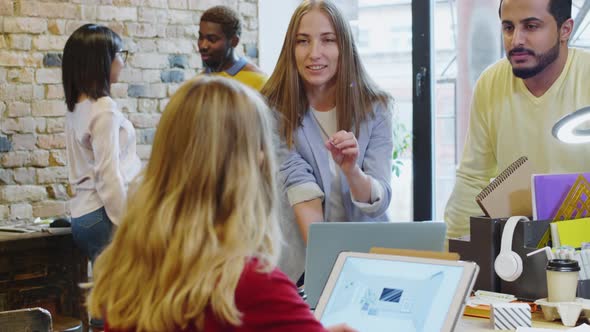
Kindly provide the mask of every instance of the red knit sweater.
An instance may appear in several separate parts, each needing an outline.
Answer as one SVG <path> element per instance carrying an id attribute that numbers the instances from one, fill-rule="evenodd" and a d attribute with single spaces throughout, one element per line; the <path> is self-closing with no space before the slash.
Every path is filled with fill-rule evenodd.
<path id="1" fill-rule="evenodd" d="M 271 331 L 290 332 L 298 332 L 302 331 L 311 332 L 319 331 L 324 332 L 326 331 L 313 315 L 307 305 L 298 294 L 295 286 L 285 274 L 278 269 L 266 274 L 257 271 L 257 260 L 251 260 L 245 267 L 237 286 L 235 296 L 237 308 L 242 314 L 242 324 L 238 326 L 230 326 L 217 320 L 209 309 L 205 322 L 205 331 L 210 332 L 255 332 Z M 105 322 L 105 332 L 132 332 L 131 330 L 125 331 L 110 329 Z M 184 331 L 179 329 L 178 332 L 193 332 L 192 328 Z"/>

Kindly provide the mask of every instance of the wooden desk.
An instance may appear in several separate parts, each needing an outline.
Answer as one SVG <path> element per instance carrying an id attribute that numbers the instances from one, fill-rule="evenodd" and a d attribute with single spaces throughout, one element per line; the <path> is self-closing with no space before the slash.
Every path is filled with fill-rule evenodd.
<path id="1" fill-rule="evenodd" d="M 33 307 L 42 307 L 54 314 L 79 318 L 83 322 L 86 331 L 88 324 L 88 316 L 84 306 L 84 295 L 78 284 L 82 282 L 87 282 L 87 259 L 80 254 L 73 241 L 70 228 L 54 228 L 44 232 L 24 233 L 0 232 L 0 311 L 11 310 Z"/>
<path id="2" fill-rule="evenodd" d="M 473 317 L 463 316 L 455 329 L 455 332 L 480 332 L 495 331 L 491 325 L 490 319 L 477 318 Z M 538 312 L 533 313 L 533 327 L 560 330 L 567 330 L 573 328 L 564 326 L 559 320 L 557 321 L 549 322 L 544 320 L 542 313 Z"/>

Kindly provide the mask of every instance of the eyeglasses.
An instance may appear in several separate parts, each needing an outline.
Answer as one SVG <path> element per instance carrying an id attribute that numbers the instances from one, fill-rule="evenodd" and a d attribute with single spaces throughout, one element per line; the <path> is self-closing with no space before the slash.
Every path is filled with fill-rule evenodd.
<path id="1" fill-rule="evenodd" d="M 121 54 L 120 55 L 123 61 L 123 63 L 126 63 L 128 56 L 129 51 L 127 50 L 121 50 L 115 53 Z"/>

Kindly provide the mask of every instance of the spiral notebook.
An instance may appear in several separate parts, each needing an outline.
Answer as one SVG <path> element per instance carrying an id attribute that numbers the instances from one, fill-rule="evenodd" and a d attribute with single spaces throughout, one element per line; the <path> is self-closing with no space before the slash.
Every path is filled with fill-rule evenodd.
<path id="1" fill-rule="evenodd" d="M 532 216 L 531 179 L 533 172 L 532 164 L 525 155 L 514 162 L 497 176 L 497 177 L 476 196 L 475 200 L 484 212 L 486 216 L 493 218 L 502 218 L 516 215 L 527 216 Z"/>

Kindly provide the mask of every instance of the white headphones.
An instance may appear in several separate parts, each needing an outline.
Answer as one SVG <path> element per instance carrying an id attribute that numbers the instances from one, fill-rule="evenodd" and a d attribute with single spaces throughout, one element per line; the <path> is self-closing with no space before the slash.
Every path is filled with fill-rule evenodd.
<path id="1" fill-rule="evenodd" d="M 511 216 L 506 222 L 502 234 L 500 252 L 494 263 L 494 268 L 497 275 L 502 279 L 509 282 L 514 281 L 519 278 L 522 273 L 523 267 L 523 263 L 521 257 L 516 252 L 512 251 L 512 241 L 515 229 L 519 221 L 528 221 L 529 219 L 523 216 Z"/>

